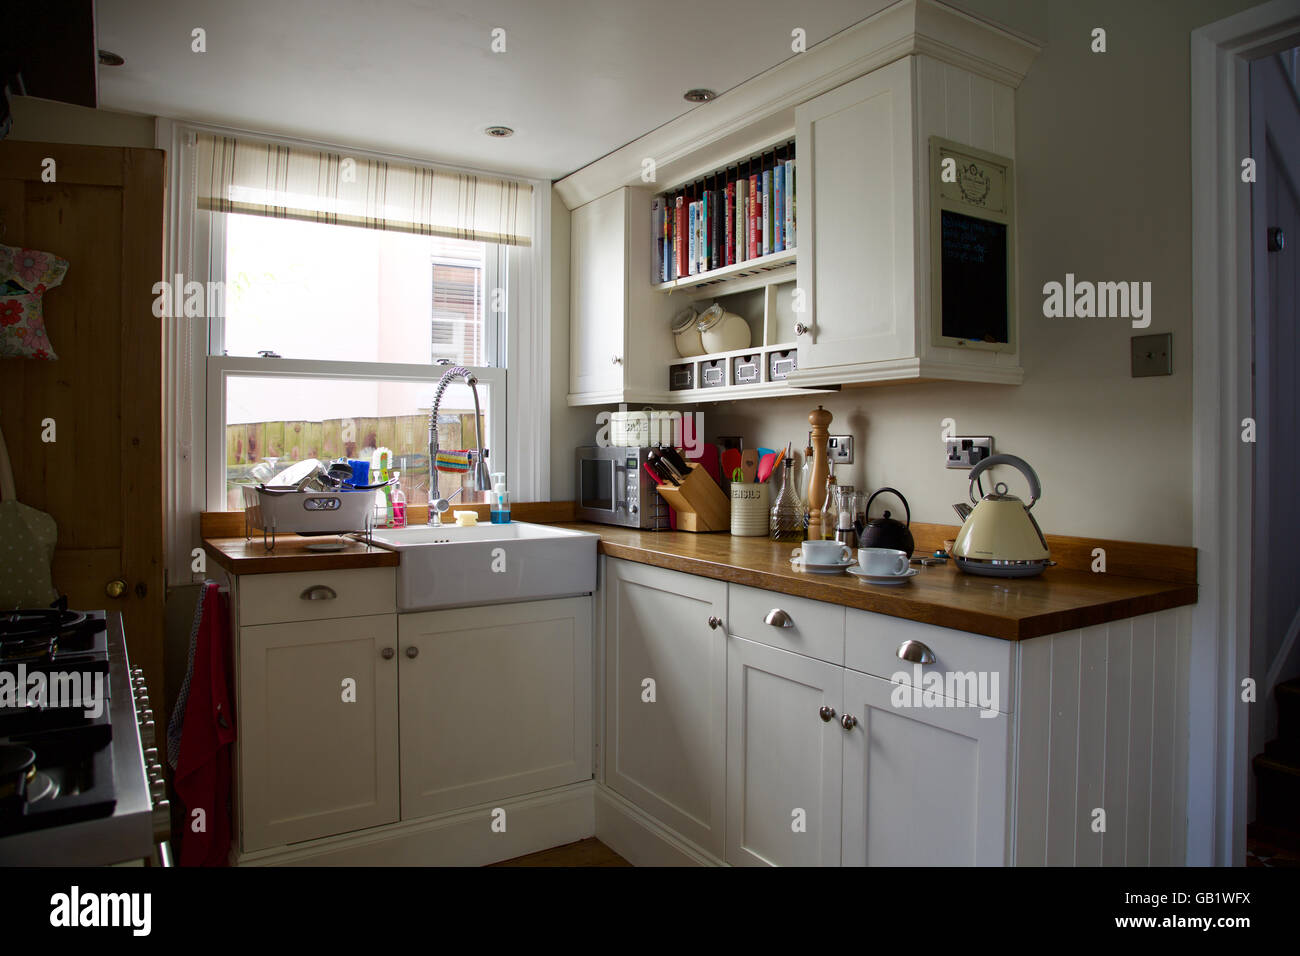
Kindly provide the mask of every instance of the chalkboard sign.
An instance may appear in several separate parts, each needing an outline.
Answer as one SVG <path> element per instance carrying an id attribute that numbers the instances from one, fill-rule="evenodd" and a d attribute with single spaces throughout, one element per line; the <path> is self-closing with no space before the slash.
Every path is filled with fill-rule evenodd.
<path id="1" fill-rule="evenodd" d="M 1007 267 L 1007 225 L 947 210 L 941 210 L 941 332 L 941 336 L 986 343 L 1008 343 L 1009 325 Z"/>
<path id="2" fill-rule="evenodd" d="M 930 316 L 931 342 L 935 346 L 1014 351 L 1016 347 L 1013 192 L 1014 182 L 1012 160 L 933 137 L 930 141 L 931 182 L 930 257 L 932 299 Z"/>

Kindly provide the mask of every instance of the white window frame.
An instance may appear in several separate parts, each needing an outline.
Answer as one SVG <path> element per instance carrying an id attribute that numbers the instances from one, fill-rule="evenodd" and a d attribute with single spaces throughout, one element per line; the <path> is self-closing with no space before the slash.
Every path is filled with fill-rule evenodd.
<path id="1" fill-rule="evenodd" d="M 170 585 L 203 579 L 190 563 L 195 549 L 201 546 L 198 512 L 225 509 L 224 428 L 226 381 L 230 374 L 428 382 L 431 392 L 442 373 L 441 366 L 398 363 L 345 363 L 224 356 L 216 346 L 225 338 L 220 316 L 208 321 L 206 336 L 185 323 L 199 320 L 165 319 L 168 411 L 166 426 L 166 493 L 167 571 Z M 550 263 L 551 183 L 520 178 L 532 186 L 534 234 L 531 247 L 508 247 L 506 340 L 487 353 L 504 359 L 504 368 L 476 368 L 475 373 L 492 391 L 492 411 L 488 430 L 489 470 L 505 470 L 513 498 L 518 501 L 548 500 L 550 493 Z M 502 175 L 488 171 L 422 161 L 373 151 L 236 129 L 160 118 L 156 122 L 156 145 L 168 153 L 169 190 L 167 214 L 166 277 L 204 282 L 223 275 L 209 276 L 208 228 L 200 229 L 195 200 L 193 140 L 198 132 L 255 138 L 285 144 L 484 175 Z M 212 223 L 211 240 L 223 249 L 221 223 Z M 484 279 L 492 283 L 496 257 L 490 256 Z M 491 309 L 490 291 L 484 305 Z"/>

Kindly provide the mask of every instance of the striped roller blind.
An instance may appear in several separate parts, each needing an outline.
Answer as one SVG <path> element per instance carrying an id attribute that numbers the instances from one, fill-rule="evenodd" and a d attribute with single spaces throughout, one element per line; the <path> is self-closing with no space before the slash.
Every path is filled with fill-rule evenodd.
<path id="1" fill-rule="evenodd" d="M 425 168 L 364 157 L 200 132 L 197 138 L 196 198 L 199 209 L 276 217 L 514 245 L 532 244 L 532 188 L 529 183 L 447 170 Z"/>

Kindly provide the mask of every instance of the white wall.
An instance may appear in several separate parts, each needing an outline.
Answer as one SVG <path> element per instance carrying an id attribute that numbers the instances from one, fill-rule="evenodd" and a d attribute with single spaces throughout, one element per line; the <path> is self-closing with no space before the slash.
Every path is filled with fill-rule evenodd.
<path id="1" fill-rule="evenodd" d="M 743 434 L 748 445 L 806 444 L 808 413 L 821 401 L 834 415 L 831 431 L 856 435 L 856 464 L 840 471 L 841 480 L 867 490 L 890 484 L 907 494 L 915 520 L 956 523 L 950 504 L 966 498 L 965 472 L 945 470 L 939 422 L 953 417 L 959 434 L 993 434 L 997 450 L 1020 455 L 1038 470 L 1045 494 L 1035 513 L 1046 532 L 1184 545 L 1192 544 L 1190 181 L 1189 33 L 1196 27 L 1252 5 L 1248 0 L 1182 0 L 1176 3 L 1051 0 L 970 0 L 960 6 L 1041 40 L 1045 47 L 1017 92 L 1016 141 L 1022 353 L 1026 376 L 1023 386 L 914 385 L 844 390 L 840 395 L 704 405 L 706 435 Z M 1138 331 L 1118 319 L 1044 319 L 1042 285 L 1069 272 L 1080 279 L 1152 281 L 1153 312 L 1150 329 Z M 1173 332 L 1173 376 L 1133 379 L 1128 374 L 1131 335 Z M 1108 53 L 1090 52 L 1091 30 L 1107 29 Z M 1025 484 L 1015 475 L 1002 476 L 1021 495 Z"/>

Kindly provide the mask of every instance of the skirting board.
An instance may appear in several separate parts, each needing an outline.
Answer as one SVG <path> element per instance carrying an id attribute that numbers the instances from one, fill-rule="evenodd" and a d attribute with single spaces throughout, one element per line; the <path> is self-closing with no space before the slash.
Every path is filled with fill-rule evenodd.
<path id="1" fill-rule="evenodd" d="M 235 863 L 242 866 L 304 865 L 313 866 L 481 866 L 592 837 L 595 831 L 592 782 L 585 782 L 422 820 L 398 823 L 239 856 Z M 505 809 L 505 832 L 491 830 L 493 809 Z"/>
<path id="2" fill-rule="evenodd" d="M 681 866 L 723 866 L 723 862 L 667 829 L 624 798 L 601 784 L 595 787 L 595 836 L 634 866 L 676 867 Z"/>

